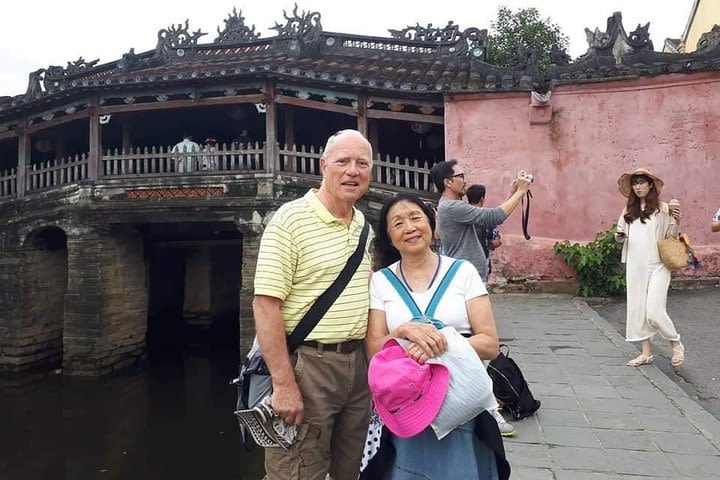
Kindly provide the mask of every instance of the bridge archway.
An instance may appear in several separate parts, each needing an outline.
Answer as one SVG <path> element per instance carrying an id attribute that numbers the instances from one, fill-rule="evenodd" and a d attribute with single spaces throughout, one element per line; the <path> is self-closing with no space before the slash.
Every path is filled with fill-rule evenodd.
<path id="1" fill-rule="evenodd" d="M 22 336 L 32 338 L 26 356 L 31 357 L 31 368 L 56 368 L 61 365 L 63 350 L 64 320 L 64 298 L 66 293 L 68 280 L 68 261 L 67 236 L 64 230 L 55 226 L 44 226 L 31 231 L 24 239 L 22 286 L 23 307 L 21 310 L 23 318 Z"/>

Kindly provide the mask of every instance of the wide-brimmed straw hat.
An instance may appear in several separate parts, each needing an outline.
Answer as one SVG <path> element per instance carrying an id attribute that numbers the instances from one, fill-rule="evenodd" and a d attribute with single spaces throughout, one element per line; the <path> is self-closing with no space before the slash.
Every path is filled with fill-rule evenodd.
<path id="1" fill-rule="evenodd" d="M 420 364 L 406 355 L 405 350 L 392 338 L 384 346 L 370 361 L 368 372 L 368 381 L 374 404 L 380 418 L 390 431 L 401 438 L 408 438 L 417 435 L 430 425 L 440 410 L 448 390 L 450 378 L 449 371 L 445 365 L 424 363 Z"/>
<path id="2" fill-rule="evenodd" d="M 664 184 L 662 180 L 645 168 L 638 168 L 631 172 L 627 172 L 622 174 L 617 181 L 619 190 L 622 195 L 626 197 L 629 197 L 632 190 L 631 183 L 632 176 L 638 176 L 642 175 L 651 179 L 655 187 L 657 193 L 660 194 Z"/>

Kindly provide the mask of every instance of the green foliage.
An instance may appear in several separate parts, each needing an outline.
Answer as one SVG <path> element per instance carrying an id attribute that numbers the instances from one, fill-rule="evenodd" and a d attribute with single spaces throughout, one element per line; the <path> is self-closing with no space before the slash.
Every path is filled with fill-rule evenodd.
<path id="1" fill-rule="evenodd" d="M 489 36 L 488 55 L 488 62 L 496 65 L 507 66 L 520 47 L 527 46 L 534 48 L 537 52 L 538 64 L 543 70 L 550 66 L 550 48 L 555 44 L 562 48 L 567 48 L 569 44 L 569 39 L 561 30 L 560 26 L 552 21 L 549 17 L 543 19 L 535 7 L 519 9 L 515 12 L 505 6 L 500 6 L 498 11 L 496 20 L 491 23 L 491 32 Z"/>
<path id="2" fill-rule="evenodd" d="M 572 244 L 568 241 L 559 242 L 554 245 L 554 252 L 561 256 L 567 265 L 576 271 L 580 283 L 579 294 L 583 296 L 609 296 L 620 295 L 624 293 L 626 284 L 624 267 L 621 261 L 622 244 L 614 240 L 615 226 L 613 228 L 598 233 L 595 240 L 584 245 L 576 243 Z"/>

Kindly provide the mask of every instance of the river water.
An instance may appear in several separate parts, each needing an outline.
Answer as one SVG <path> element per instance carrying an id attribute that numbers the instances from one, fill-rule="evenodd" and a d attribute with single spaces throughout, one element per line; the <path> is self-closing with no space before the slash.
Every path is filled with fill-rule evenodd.
<path id="1" fill-rule="evenodd" d="M 237 349 L 207 343 L 191 345 L 154 355 L 137 367 L 103 378 L 73 378 L 54 373 L 38 376 L 0 380 L 0 480 L 91 479 L 176 480 L 221 479 L 258 480 L 263 477 L 262 452 L 244 453 L 240 443 L 237 424 L 233 412 L 235 393 L 229 381 L 237 371 Z"/>

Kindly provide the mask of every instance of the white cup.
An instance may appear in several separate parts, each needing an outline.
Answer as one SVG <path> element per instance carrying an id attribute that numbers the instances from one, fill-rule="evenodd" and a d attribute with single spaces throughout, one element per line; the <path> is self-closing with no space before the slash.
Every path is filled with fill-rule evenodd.
<path id="1" fill-rule="evenodd" d="M 674 198 L 670 200 L 668 204 L 670 213 L 674 213 L 672 211 L 679 210 L 680 206 L 680 201 Z"/>

